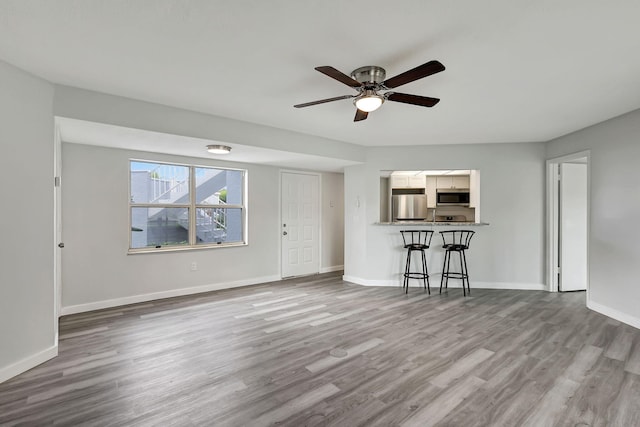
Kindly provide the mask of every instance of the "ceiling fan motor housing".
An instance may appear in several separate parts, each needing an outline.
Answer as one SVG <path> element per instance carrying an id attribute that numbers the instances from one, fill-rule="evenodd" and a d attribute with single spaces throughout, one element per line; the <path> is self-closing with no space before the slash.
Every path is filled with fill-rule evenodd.
<path id="1" fill-rule="evenodd" d="M 353 79 L 365 85 L 376 85 L 380 84 L 384 81 L 386 76 L 386 72 L 384 68 L 377 66 L 364 66 L 352 71 L 351 76 Z"/>

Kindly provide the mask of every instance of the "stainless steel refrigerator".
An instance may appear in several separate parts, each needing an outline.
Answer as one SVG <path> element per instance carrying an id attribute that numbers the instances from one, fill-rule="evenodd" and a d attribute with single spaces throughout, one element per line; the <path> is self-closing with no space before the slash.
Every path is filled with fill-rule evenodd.
<path id="1" fill-rule="evenodd" d="M 396 194 L 392 196 L 392 221 L 415 220 L 415 221 L 427 219 L 427 196 L 424 194 Z"/>

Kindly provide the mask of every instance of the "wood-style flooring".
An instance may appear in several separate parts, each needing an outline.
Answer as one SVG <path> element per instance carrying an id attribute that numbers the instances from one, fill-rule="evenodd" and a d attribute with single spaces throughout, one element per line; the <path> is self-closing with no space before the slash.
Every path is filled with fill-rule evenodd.
<path id="1" fill-rule="evenodd" d="M 427 295 L 423 288 L 411 288 L 406 296 L 401 288 L 356 286 L 342 281 L 339 274 L 329 274 L 152 302 L 62 317 L 58 357 L 0 385 L 0 425 L 67 426 L 499 426 L 640 426 L 640 331 L 586 309 L 584 293 L 553 293 L 530 291 L 472 289 L 470 297 L 463 298 L 461 289 L 449 289 L 448 293 Z"/>

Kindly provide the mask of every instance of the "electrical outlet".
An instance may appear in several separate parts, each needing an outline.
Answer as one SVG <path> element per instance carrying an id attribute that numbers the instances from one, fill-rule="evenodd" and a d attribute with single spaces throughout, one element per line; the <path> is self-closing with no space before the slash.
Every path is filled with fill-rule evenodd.
<path id="1" fill-rule="evenodd" d="M 191 271 L 197 271 L 198 267 L 197 266 L 197 262 L 192 262 L 190 267 Z"/>

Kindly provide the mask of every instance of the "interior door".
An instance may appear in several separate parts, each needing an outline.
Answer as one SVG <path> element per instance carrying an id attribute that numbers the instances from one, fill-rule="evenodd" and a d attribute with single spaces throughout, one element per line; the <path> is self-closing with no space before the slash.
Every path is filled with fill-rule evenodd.
<path id="1" fill-rule="evenodd" d="M 314 274 L 319 273 L 319 215 L 319 175 L 282 172 L 281 177 L 281 243 L 282 277 L 289 277 Z"/>
<path id="2" fill-rule="evenodd" d="M 587 278 L 587 165 L 578 163 L 561 163 L 560 167 L 559 240 L 559 273 L 559 291 L 567 291 L 586 290 Z"/>

